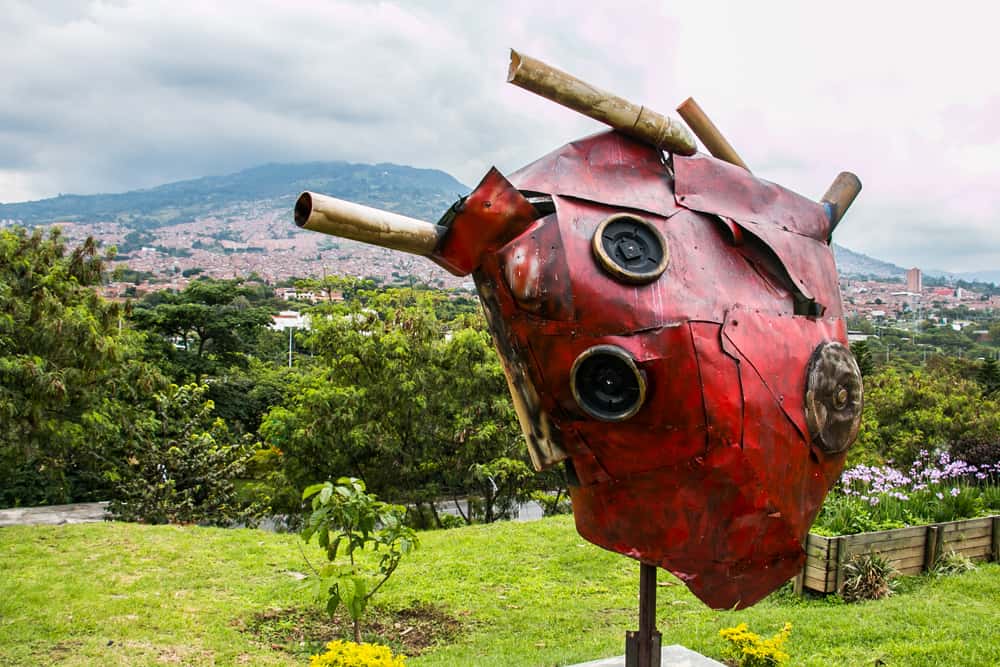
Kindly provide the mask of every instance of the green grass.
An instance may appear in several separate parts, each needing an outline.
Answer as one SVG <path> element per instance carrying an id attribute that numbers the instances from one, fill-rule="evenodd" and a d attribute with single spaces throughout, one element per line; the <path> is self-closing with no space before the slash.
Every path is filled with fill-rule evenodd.
<path id="1" fill-rule="evenodd" d="M 295 536 L 191 527 L 156 527 L 114 523 L 51 527 L 0 528 L 0 665 L 159 665 L 302 665 L 305 661 L 257 643 L 238 627 L 255 613 L 269 608 L 311 604 L 309 594 L 289 573 L 306 571 Z M 559 666 L 622 653 L 623 631 L 637 627 L 637 563 L 586 544 L 575 532 L 568 517 L 523 524 L 503 524 L 421 534 L 422 545 L 380 593 L 382 604 L 402 608 L 416 600 L 443 606 L 467 625 L 456 641 L 408 661 L 412 666 Z M 757 632 L 770 636 L 787 620 L 794 625 L 787 648 L 795 665 L 958 665 L 979 666 L 1000 664 L 1000 565 L 983 563 L 977 571 L 951 577 L 906 579 L 897 595 L 884 601 L 847 605 L 821 599 L 801 600 L 783 592 L 741 613 L 708 610 L 675 579 L 661 571 L 657 621 L 666 643 L 679 643 L 718 659 L 722 646 L 717 630 L 745 621 Z M 307 553 L 315 563 L 319 553 L 312 546 Z"/>

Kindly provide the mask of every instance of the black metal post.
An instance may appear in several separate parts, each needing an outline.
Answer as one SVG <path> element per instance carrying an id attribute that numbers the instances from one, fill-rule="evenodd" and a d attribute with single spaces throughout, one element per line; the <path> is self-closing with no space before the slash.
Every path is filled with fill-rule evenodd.
<path id="1" fill-rule="evenodd" d="M 656 566 L 641 563 L 640 571 L 639 630 L 626 632 L 626 667 L 661 667 L 661 635 L 656 629 L 655 625 L 656 603 Z"/>

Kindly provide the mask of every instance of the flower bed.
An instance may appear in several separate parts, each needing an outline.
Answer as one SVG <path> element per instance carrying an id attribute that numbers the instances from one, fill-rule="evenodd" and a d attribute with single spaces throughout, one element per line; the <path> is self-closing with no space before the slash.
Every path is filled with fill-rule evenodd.
<path id="1" fill-rule="evenodd" d="M 946 452 L 936 457 L 923 450 L 906 472 L 891 467 L 858 466 L 845 471 L 827 499 L 813 527 L 813 532 L 827 536 L 844 535 L 888 529 L 931 524 L 1000 513 L 1000 464 L 975 466 L 960 460 L 952 460 Z"/>
<path id="2" fill-rule="evenodd" d="M 1000 559 L 1000 465 L 973 466 L 942 453 L 935 458 L 923 450 L 906 472 L 889 467 L 858 466 L 845 471 L 825 503 L 805 544 L 807 559 L 804 569 L 796 579 L 797 591 L 805 588 L 824 593 L 839 592 L 843 585 L 843 563 L 858 554 L 877 552 L 902 574 L 918 574 L 933 567 L 942 554 L 954 552 L 973 560 Z"/>
<path id="3" fill-rule="evenodd" d="M 1000 515 L 935 524 L 848 535 L 829 537 L 810 533 L 805 546 L 807 557 L 805 567 L 795 581 L 796 591 L 807 589 L 822 593 L 838 592 L 842 590 L 844 577 L 844 565 L 853 555 L 877 552 L 901 574 L 912 575 L 931 569 L 942 554 L 954 552 L 973 560 L 1000 560 Z"/>

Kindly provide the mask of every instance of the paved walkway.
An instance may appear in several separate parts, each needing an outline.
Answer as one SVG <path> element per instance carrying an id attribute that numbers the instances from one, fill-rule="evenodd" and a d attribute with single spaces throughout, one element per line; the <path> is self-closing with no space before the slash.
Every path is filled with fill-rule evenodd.
<path id="1" fill-rule="evenodd" d="M 95 502 L 53 506 L 5 509 L 0 510 L 0 527 L 18 525 L 57 525 L 77 523 L 98 522 L 105 520 L 107 502 Z"/>
<path id="2" fill-rule="evenodd" d="M 726 667 L 722 664 L 680 645 L 672 645 L 662 648 L 660 667 Z M 578 664 L 571 667 L 625 667 L 625 656 L 615 657 Z"/>

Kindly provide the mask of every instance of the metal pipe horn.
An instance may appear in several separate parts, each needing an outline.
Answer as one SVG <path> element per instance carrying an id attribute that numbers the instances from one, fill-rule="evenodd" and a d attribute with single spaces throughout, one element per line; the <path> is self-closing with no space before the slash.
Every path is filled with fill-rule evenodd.
<path id="1" fill-rule="evenodd" d="M 421 220 L 307 191 L 300 195 L 295 205 L 294 216 L 295 223 L 301 228 L 424 256 L 431 254 L 446 231 L 444 227 Z"/>

